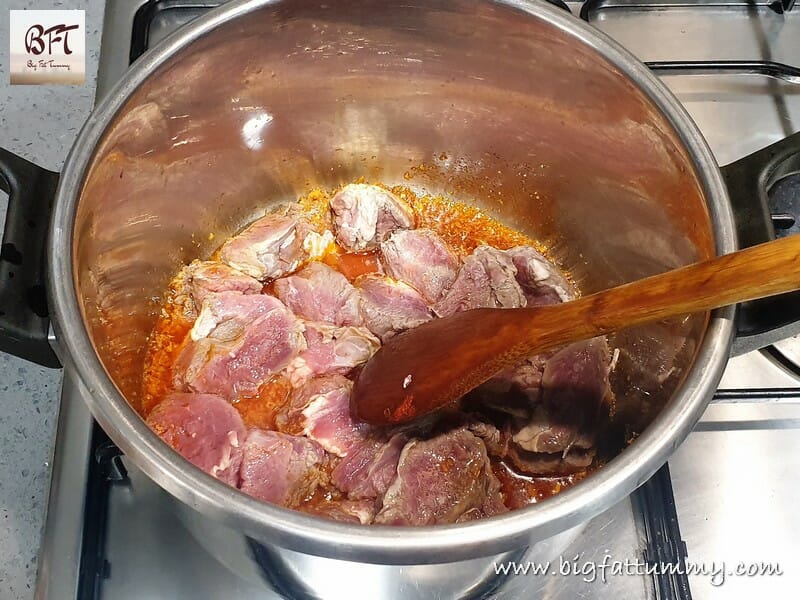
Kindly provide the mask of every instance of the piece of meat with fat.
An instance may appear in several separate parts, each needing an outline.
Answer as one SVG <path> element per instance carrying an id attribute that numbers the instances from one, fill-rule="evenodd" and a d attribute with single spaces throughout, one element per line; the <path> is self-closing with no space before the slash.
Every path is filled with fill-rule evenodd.
<path id="1" fill-rule="evenodd" d="M 498 425 L 486 419 L 484 415 L 477 413 L 469 414 L 460 411 L 450 416 L 457 423 L 462 421 L 464 428 L 482 441 L 489 456 L 501 459 L 507 455 L 510 435 L 507 423 Z M 503 513 L 508 511 L 504 496 L 501 492 L 501 484 L 490 465 L 489 470 L 491 471 L 486 495 L 481 505 L 468 510 L 458 517 L 455 522 L 460 523 L 484 518 Z"/>
<path id="2" fill-rule="evenodd" d="M 325 482 L 325 474 L 322 468 L 327 454 L 318 444 L 308 439 L 260 429 L 251 429 L 244 442 L 241 463 L 239 488 L 246 493 L 261 500 L 289 507 L 297 506 L 305 499 L 311 496 L 321 482 Z"/>
<path id="3" fill-rule="evenodd" d="M 434 436 L 426 440 L 415 439 L 408 442 L 401 452 L 396 478 L 385 494 L 382 507 L 375 519 L 376 523 L 399 525 L 428 525 L 453 523 L 473 509 L 483 510 L 501 507 L 500 484 L 492 471 L 484 443 L 464 427 Z"/>
<path id="4" fill-rule="evenodd" d="M 594 446 L 594 432 L 580 432 L 573 423 L 558 422 L 540 405 L 534 405 L 529 417 L 508 419 L 499 424 L 493 419 L 489 420 L 482 412 L 469 415 L 465 426 L 472 433 L 483 440 L 489 454 L 499 458 L 506 457 L 512 444 L 527 452 L 563 455 L 573 449 L 588 450 Z"/>
<path id="5" fill-rule="evenodd" d="M 443 240 L 433 231 L 426 229 L 396 231 L 385 241 L 381 244 L 381 252 L 386 273 L 393 278 L 404 282 L 415 288 L 428 303 L 432 304 L 438 301 L 455 280 L 459 263 L 458 259 L 451 251 Z"/>
<path id="6" fill-rule="evenodd" d="M 359 524 L 369 524 L 373 521 L 376 511 L 375 502 L 372 500 L 358 500 L 343 499 L 339 500 L 331 500 L 300 507 L 300 509 L 306 513 L 327 518 L 335 521 Z"/>
<path id="7" fill-rule="evenodd" d="M 455 522 L 460 523 L 483 519 L 496 515 L 508 512 L 508 508 L 505 504 L 503 497 L 500 491 L 501 485 L 499 481 L 493 473 L 492 476 L 492 489 L 488 491 L 484 502 L 481 506 L 470 509 L 457 518 Z"/>
<path id="8" fill-rule="evenodd" d="M 508 276 L 513 271 L 517 284 L 525 299 L 522 306 L 533 306 L 558 303 L 575 298 L 574 287 L 544 256 L 531 246 L 519 246 L 503 251 L 481 245 L 476 251 L 485 248 L 484 263 L 496 258 L 495 277 L 501 281 L 503 275 Z M 488 405 L 518 417 L 524 417 L 530 412 L 530 408 L 542 399 L 542 379 L 546 362 L 553 352 L 528 357 L 518 364 L 499 373 L 483 384 L 470 396 Z M 465 261 L 458 278 L 446 296 L 435 308 L 442 317 L 467 308 L 478 308 L 477 304 L 490 295 L 491 283 L 485 268 L 468 257 Z M 479 290 L 473 296 L 463 293 L 472 289 Z M 509 269 L 508 260 L 513 264 Z"/>
<path id="9" fill-rule="evenodd" d="M 185 458 L 197 467 L 230 485 L 237 485 L 246 432 L 246 428 L 237 410 L 221 397 L 213 394 L 175 392 L 169 395 L 152 410 L 147 418 L 147 423 L 157 435 Z"/>
<path id="10" fill-rule="evenodd" d="M 534 408 L 541 398 L 541 383 L 547 355 L 534 355 L 522 361 L 518 364 L 502 371 L 471 392 L 465 399 L 465 405 L 477 410 L 489 410 L 500 415 L 505 415 L 521 419 L 530 417 Z"/>
<path id="11" fill-rule="evenodd" d="M 350 409 L 350 398 L 353 382 L 340 375 L 329 375 L 313 379 L 293 392 L 287 405 L 276 417 L 276 424 L 281 431 L 296 435 L 304 435 L 320 444 L 328 452 L 343 457 L 363 443 L 370 436 L 372 429 L 371 425 L 353 420 Z"/>
<path id="12" fill-rule="evenodd" d="M 434 307 L 435 313 L 441 317 L 447 317 L 457 312 L 479 308 L 518 308 L 526 305 L 526 298 L 516 278 L 517 270 L 511 258 L 504 252 L 488 245 L 481 245 L 474 250 L 472 254 L 465 258 L 454 281 L 442 298 Z"/>
<path id="13" fill-rule="evenodd" d="M 274 281 L 275 294 L 282 301 L 297 315 L 307 320 L 327 323 L 338 326 L 360 326 L 362 322 L 359 292 L 341 273 L 322 263 L 314 261 L 293 275 Z"/>
<path id="14" fill-rule="evenodd" d="M 506 458 L 520 473 L 536 476 L 557 476 L 574 474 L 584 471 L 592 465 L 595 455 L 595 448 L 586 449 L 574 448 L 566 453 L 536 453 L 527 451 L 516 444 L 510 444 Z"/>
<path id="15" fill-rule="evenodd" d="M 402 450 L 408 441 L 408 436 L 404 433 L 399 433 L 394 435 L 387 441 L 376 438 L 366 440 L 356 448 L 333 469 L 331 479 L 338 489 L 348 494 L 350 499 L 371 499 L 382 498 L 397 475 L 397 467 Z"/>
<path id="16" fill-rule="evenodd" d="M 410 206 L 389 191 L 377 186 L 365 184 L 348 184 L 336 193 L 330 202 L 336 230 L 336 239 L 339 244 L 350 252 L 362 252 L 372 250 L 387 238 L 389 234 L 398 229 L 409 229 L 414 227 L 414 214 Z"/>
<path id="17" fill-rule="evenodd" d="M 175 364 L 175 385 L 199 392 L 216 393 L 231 401 L 240 396 L 254 396 L 258 391 L 259 386 L 286 367 L 305 347 L 302 325 L 278 299 L 267 295 L 245 295 L 235 292 L 209 293 L 205 298 L 199 315 Z"/>
<path id="18" fill-rule="evenodd" d="M 516 278 L 525 295 L 528 306 L 535 306 L 560 303 L 574 299 L 576 295 L 573 286 L 559 270 L 534 248 L 530 246 L 518 246 L 505 251 L 506 255 L 510 257 L 516 269 Z"/>
<path id="19" fill-rule="evenodd" d="M 380 348 L 380 341 L 365 327 L 337 327 L 322 323 L 306 322 L 304 334 L 307 348 L 291 361 L 286 370 L 286 374 L 293 387 L 298 387 L 308 380 L 315 377 L 331 373 L 347 374 L 355 367 L 366 362 Z"/>
<path id="20" fill-rule="evenodd" d="M 583 468 L 575 467 L 568 468 L 571 472 L 563 475 L 557 472 L 544 476 L 526 475 L 513 465 L 512 460 L 508 459 L 493 465 L 495 473 L 501 482 L 503 494 L 504 503 L 510 510 L 514 510 L 527 507 L 551 497 L 579 482 L 589 474 L 593 469 L 592 465 Z"/>
<path id="21" fill-rule="evenodd" d="M 517 423 L 511 434 L 511 441 L 527 451 L 537 453 L 563 454 L 569 452 L 572 448 L 589 449 L 594 445 L 594 439 L 592 433 L 580 431 L 575 423 L 565 422 L 559 422 L 551 416 L 544 406 L 536 406 L 531 418 Z"/>
<path id="22" fill-rule="evenodd" d="M 564 475 L 578 472 L 592 465 L 595 454 L 594 443 L 602 407 L 607 395 L 610 354 L 606 340 L 602 337 L 570 344 L 547 358 L 541 378 L 541 404 L 535 406 L 530 417 L 514 419 L 507 456 L 515 467 L 525 474 L 543 476 Z"/>
<path id="23" fill-rule="evenodd" d="M 548 355 L 534 355 L 525 359 L 516 365 L 498 374 L 486 383 L 495 386 L 494 391 L 502 391 L 507 392 L 512 391 L 525 395 L 532 404 L 540 400 L 543 374 Z"/>
<path id="24" fill-rule="evenodd" d="M 271 213 L 257 220 L 226 242 L 220 249 L 220 259 L 230 266 L 250 276 L 263 281 L 276 279 L 294 271 L 304 262 L 318 253 L 333 240 L 330 232 L 318 234 L 307 220 L 290 215 Z"/>
<path id="25" fill-rule="evenodd" d="M 633 432 L 640 432 L 650 424 L 663 407 L 663 391 L 671 389 L 691 365 L 696 348 L 701 338 L 698 334 L 692 333 L 694 318 L 679 317 L 660 322 L 626 329 L 613 335 L 613 339 L 617 361 L 612 356 L 612 364 L 616 363 L 615 370 L 625 375 L 617 378 L 614 387 L 614 427 L 628 440 Z"/>
<path id="26" fill-rule="evenodd" d="M 605 337 L 599 337 L 572 343 L 555 353 L 547 359 L 542 376 L 542 403 L 557 421 L 571 423 L 580 430 L 591 429 L 596 422 L 600 408 L 609 393 L 609 373 L 611 354 Z"/>
<path id="27" fill-rule="evenodd" d="M 611 354 L 605 339 L 601 337 L 568 345 L 560 351 L 531 356 L 518 364 L 497 374 L 469 394 L 466 401 L 467 405 L 475 409 L 487 408 L 499 413 L 505 413 L 521 421 L 531 420 L 532 430 L 538 427 L 534 413 L 538 410 L 539 422 L 543 414 L 548 413 L 550 421 L 554 418 L 560 423 L 558 436 L 563 438 L 562 426 L 575 431 L 592 425 L 609 388 L 608 378 Z M 537 410 L 538 403 L 544 403 L 547 408 Z M 581 437 L 582 433 L 578 432 L 576 436 Z"/>
<path id="28" fill-rule="evenodd" d="M 361 299 L 361 311 L 365 326 L 383 341 L 399 332 L 416 327 L 432 319 L 434 315 L 421 295 L 411 286 L 386 276 L 369 274 L 356 279 L 356 285 L 360 291 Z"/>
<path id="29" fill-rule="evenodd" d="M 498 457 L 502 457 L 506 455 L 510 439 L 510 435 L 506 426 L 501 426 L 503 429 L 483 419 L 474 416 L 468 420 L 466 426 L 468 430 L 483 441 L 489 455 Z"/>
<path id="30" fill-rule="evenodd" d="M 188 265 L 184 267 L 175 279 L 175 303 L 182 308 L 183 315 L 190 319 L 195 319 L 205 297 L 210 293 L 216 293 L 226 291 L 239 292 L 243 294 L 259 294 L 263 288 L 261 282 L 221 262 L 194 260 Z"/>

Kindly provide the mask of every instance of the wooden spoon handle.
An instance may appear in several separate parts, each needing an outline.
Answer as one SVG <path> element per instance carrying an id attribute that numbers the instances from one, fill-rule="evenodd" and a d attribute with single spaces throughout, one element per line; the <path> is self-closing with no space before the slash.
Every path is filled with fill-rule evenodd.
<path id="1" fill-rule="evenodd" d="M 674 316 L 698 312 L 790 291 L 800 288 L 800 234 L 769 242 L 590 295 L 562 305 L 548 315 L 557 316 L 559 323 L 551 323 L 538 319 L 530 321 L 532 342 L 538 348 L 551 347 L 583 337 L 587 338 L 612 332 L 625 327 L 655 321 Z"/>

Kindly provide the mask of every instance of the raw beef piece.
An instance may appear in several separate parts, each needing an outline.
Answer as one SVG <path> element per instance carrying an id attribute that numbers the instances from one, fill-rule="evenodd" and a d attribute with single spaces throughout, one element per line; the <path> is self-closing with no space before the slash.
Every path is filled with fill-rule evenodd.
<path id="1" fill-rule="evenodd" d="M 455 522 L 460 523 L 482 519 L 508 512 L 509 510 L 503 501 L 503 497 L 500 492 L 501 484 L 493 473 L 490 482 L 491 489 L 487 491 L 486 499 L 480 507 L 472 508 L 461 515 Z"/>
<path id="2" fill-rule="evenodd" d="M 550 357 L 546 362 L 542 378 L 542 402 L 556 421 L 573 424 L 582 431 L 595 423 L 602 403 L 608 393 L 609 383 L 610 351 L 604 336 L 568 345 Z"/>
<path id="3" fill-rule="evenodd" d="M 465 259 L 453 284 L 434 308 L 436 313 L 442 317 L 450 316 L 456 312 L 478 308 L 518 308 L 526 305 L 526 298 L 516 279 L 517 271 L 509 255 L 486 244 L 475 249 L 473 253 Z"/>
<path id="4" fill-rule="evenodd" d="M 476 413 L 469 416 L 465 425 L 468 430 L 483 440 L 489 454 L 499 458 L 505 457 L 512 448 L 538 454 L 555 454 L 560 457 L 573 450 L 583 451 L 592 448 L 594 444 L 594 433 L 580 431 L 574 422 L 557 421 L 542 405 L 532 405 L 524 417 L 507 418 L 498 426 L 485 420 L 484 413 Z"/>
<path id="5" fill-rule="evenodd" d="M 488 409 L 493 413 L 522 419 L 529 418 L 534 407 L 541 399 L 541 382 L 547 355 L 535 355 L 524 360 L 515 366 L 502 371 L 468 394 L 464 404 L 474 410 L 484 411 Z"/>
<path id="6" fill-rule="evenodd" d="M 369 274 L 361 277 L 355 282 L 361 293 L 361 310 L 365 326 L 383 341 L 397 333 L 417 326 L 433 318 L 433 314 L 424 300 L 415 289 L 404 283 L 385 276 Z"/>
<path id="7" fill-rule="evenodd" d="M 518 364 L 496 375 L 490 382 L 495 385 L 497 390 L 502 386 L 506 386 L 506 392 L 511 391 L 526 396 L 531 403 L 538 401 L 541 395 L 542 379 L 547 357 L 543 355 L 534 355 L 522 361 Z"/>
<path id="8" fill-rule="evenodd" d="M 320 323 L 306 322 L 304 334 L 307 348 L 287 366 L 287 375 L 293 387 L 298 387 L 311 378 L 330 373 L 347 374 L 356 366 L 365 362 L 380 348 L 380 342 L 368 329 L 361 327 L 338 327 Z"/>
<path id="9" fill-rule="evenodd" d="M 680 378 L 691 363 L 698 341 L 692 333 L 694 320 L 680 317 L 642 326 L 626 329 L 613 335 L 617 360 L 612 359 L 613 369 L 624 374 L 625 386 L 618 386 L 614 397 L 615 427 L 623 430 L 622 436 L 628 437 L 631 432 L 640 432 L 656 418 L 663 406 L 663 398 L 656 392 L 674 384 L 670 382 Z"/>
<path id="10" fill-rule="evenodd" d="M 483 440 L 489 455 L 505 460 L 515 466 L 521 472 L 528 475 L 549 476 L 567 475 L 583 470 L 591 465 L 595 454 L 593 434 L 581 432 L 574 423 L 561 423 L 556 421 L 540 406 L 535 406 L 532 415 L 521 418 L 505 419 L 499 429 L 489 422 L 484 421 L 482 415 L 487 411 L 473 415 L 466 425 L 468 430 Z M 496 412 L 502 420 L 503 412 L 498 408 Z"/>
<path id="11" fill-rule="evenodd" d="M 314 261 L 294 275 L 274 281 L 275 294 L 297 315 L 310 321 L 318 321 L 340 326 L 360 326 L 362 322 L 359 292 L 342 274 L 322 263 Z"/>
<path id="12" fill-rule="evenodd" d="M 293 393 L 287 406 L 275 419 L 280 430 L 291 434 L 304 435 L 316 441 L 326 450 L 341 457 L 345 457 L 367 439 L 372 429 L 368 424 L 354 421 L 350 411 L 350 398 L 353 382 L 340 375 L 329 375 L 313 379 Z"/>
<path id="13" fill-rule="evenodd" d="M 514 444 L 510 444 L 507 457 L 519 472 L 530 475 L 543 476 L 557 476 L 574 474 L 586 470 L 592 464 L 596 451 L 592 448 L 587 449 L 573 448 L 565 453 L 539 453 L 529 452 Z"/>
<path id="14" fill-rule="evenodd" d="M 445 293 L 441 300 L 435 304 L 434 309 L 437 315 L 441 317 L 446 317 L 460 311 L 489 306 L 490 302 L 490 288 L 488 275 L 480 262 L 473 256 L 468 256 L 459 270 L 456 278 L 452 285 Z"/>
<path id="15" fill-rule="evenodd" d="M 359 524 L 368 524 L 372 522 L 376 511 L 375 502 L 371 500 L 353 500 L 346 499 L 342 500 L 332 500 L 308 506 L 303 506 L 299 509 L 305 512 L 337 521 Z"/>
<path id="16" fill-rule="evenodd" d="M 181 270 L 176 279 L 176 293 L 175 300 L 178 305 L 183 307 L 183 313 L 187 318 L 195 319 L 204 299 L 207 294 L 228 291 L 233 291 L 245 294 L 259 294 L 262 289 L 262 284 L 257 280 L 221 262 L 195 260 Z"/>
<path id="17" fill-rule="evenodd" d="M 226 242 L 219 251 L 221 260 L 234 268 L 262 281 L 278 278 L 295 270 L 308 256 L 308 252 L 304 247 L 304 242 L 307 236 L 312 233 L 312 227 L 305 221 L 292 216 L 277 214 L 268 214 L 253 223 L 240 233 Z"/>
<path id="18" fill-rule="evenodd" d="M 522 472 L 534 475 L 563 475 L 577 472 L 591 465 L 595 452 L 593 445 L 601 407 L 608 391 L 608 377 L 610 354 L 605 338 L 596 338 L 568 345 L 548 358 L 541 377 L 541 404 L 535 406 L 528 416 L 517 416 L 511 427 L 511 438 L 508 448 L 508 458 Z"/>
<path id="19" fill-rule="evenodd" d="M 531 418 L 523 422 L 518 423 L 511 436 L 511 441 L 527 451 L 538 453 L 552 453 L 563 454 L 573 448 L 587 449 L 592 447 L 594 441 L 592 435 L 580 431 L 575 422 L 580 420 L 575 418 L 572 423 L 568 422 L 560 422 L 553 418 L 544 407 L 539 406 L 535 409 Z"/>
<path id="20" fill-rule="evenodd" d="M 361 499 L 365 498 L 374 499 L 383 497 L 397 473 L 397 467 L 401 452 L 408 440 L 405 434 L 400 433 L 393 436 L 387 443 L 374 439 L 365 441 L 336 466 L 332 473 L 332 480 L 336 487 L 347 494 L 350 499 Z"/>
<path id="21" fill-rule="evenodd" d="M 526 300 L 522 290 L 515 278 L 517 270 L 512 260 L 506 253 L 488 245 L 481 245 L 474 250 L 472 255 L 483 267 L 488 277 L 491 306 L 499 308 L 514 308 L 525 306 Z"/>
<path id="22" fill-rule="evenodd" d="M 295 506 L 313 493 L 324 477 L 321 467 L 326 457 L 324 450 L 316 443 L 303 437 L 296 437 L 272 431 L 252 429 L 248 434 L 243 446 L 243 454 L 240 473 L 240 489 L 250 495 L 262 500 L 285 506 Z"/>
<path id="23" fill-rule="evenodd" d="M 387 274 L 414 287 L 428 303 L 432 304 L 438 301 L 455 280 L 458 266 L 458 258 L 454 256 L 445 243 L 435 232 L 425 229 L 395 231 L 381 246 L 383 262 Z"/>
<path id="24" fill-rule="evenodd" d="M 336 229 L 336 238 L 339 244 L 350 252 L 360 252 L 372 250 L 392 232 L 398 229 L 409 229 L 414 227 L 414 216 L 411 207 L 390 192 L 377 186 L 362 184 L 350 184 L 341 189 L 332 199 L 330 203 Z"/>
<path id="25" fill-rule="evenodd" d="M 427 440 L 412 440 L 403 448 L 397 469 L 397 476 L 384 496 L 383 506 L 375 519 L 376 523 L 399 525 L 428 525 L 452 523 L 470 511 L 492 505 L 502 504 L 501 499 L 493 500 L 491 496 L 499 496 L 500 485 L 490 466 L 485 446 L 481 440 L 465 429 L 457 429 L 436 436 Z"/>
<path id="26" fill-rule="evenodd" d="M 510 435 L 508 431 L 508 427 L 504 425 L 502 430 L 496 426 L 479 418 L 470 418 L 465 427 L 472 433 L 483 441 L 488 453 L 493 456 L 502 457 L 507 453 L 508 446 L 510 439 Z"/>
<path id="27" fill-rule="evenodd" d="M 169 445 L 197 467 L 230 485 L 237 486 L 246 430 L 238 411 L 218 395 L 197 393 L 172 393 L 153 409 L 147 419 L 148 426 Z"/>
<path id="28" fill-rule="evenodd" d="M 260 385 L 287 366 L 294 357 L 305 348 L 301 324 L 278 299 L 267 295 L 243 295 L 237 292 L 209 293 L 205 298 L 199 315 L 176 362 L 175 374 L 176 384 L 197 392 L 216 393 L 231 401 L 240 396 L 254 396 Z"/>
<path id="29" fill-rule="evenodd" d="M 507 255 L 511 258 L 517 271 L 516 277 L 527 299 L 527 306 L 535 306 L 558 303 L 571 300 L 576 296 L 571 284 L 555 267 L 536 250 L 529 246 L 517 246 L 506 251 Z"/>

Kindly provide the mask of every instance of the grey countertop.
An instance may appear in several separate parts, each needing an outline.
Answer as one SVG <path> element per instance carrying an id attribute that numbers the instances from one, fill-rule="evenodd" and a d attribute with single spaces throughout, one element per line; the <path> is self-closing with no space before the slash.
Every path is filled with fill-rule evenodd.
<path id="1" fill-rule="evenodd" d="M 49 169 L 59 170 L 78 132 L 92 109 L 104 6 L 104 0 L 48 0 L 5 0 L 0 11 L 0 146 Z M 50 464 L 57 418 L 61 371 L 39 367 L 0 352 L 0 550 L 0 597 L 4 600 L 32 598 L 38 549 L 47 503 L 50 475 Z M 22 86 L 9 84 L 9 58 L 8 53 L 9 9 L 85 9 L 87 33 L 86 83 L 81 86 L 42 85 Z M 5 220 L 6 196 L 0 192 L 0 229 Z"/>

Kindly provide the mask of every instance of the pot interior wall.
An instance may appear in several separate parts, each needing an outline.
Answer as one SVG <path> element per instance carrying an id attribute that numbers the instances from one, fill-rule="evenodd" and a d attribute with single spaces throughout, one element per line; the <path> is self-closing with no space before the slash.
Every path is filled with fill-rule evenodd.
<path id="1" fill-rule="evenodd" d="M 466 0 L 375 0 L 341 3 L 289 0 L 275 3 L 217 28 L 170 58 L 139 87 L 115 119 L 97 149 L 83 187 L 74 228 L 73 260 L 86 323 L 99 357 L 117 386 L 135 406 L 138 400 L 144 352 L 166 285 L 182 263 L 207 255 L 250 219 L 315 187 L 331 188 L 360 177 L 450 196 L 476 205 L 544 243 L 586 294 L 713 255 L 710 219 L 694 169 L 670 124 L 630 80 L 572 34 L 506 5 Z M 630 421 L 646 419 L 668 399 L 680 382 L 705 327 L 705 315 L 621 333 L 614 342 L 622 351 L 615 376 L 619 413 Z"/>

